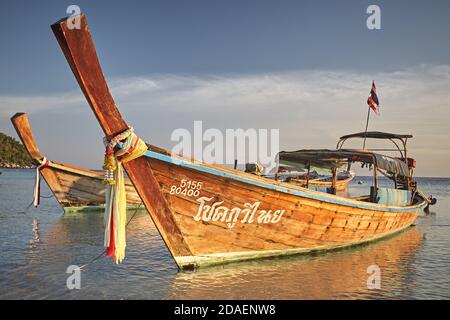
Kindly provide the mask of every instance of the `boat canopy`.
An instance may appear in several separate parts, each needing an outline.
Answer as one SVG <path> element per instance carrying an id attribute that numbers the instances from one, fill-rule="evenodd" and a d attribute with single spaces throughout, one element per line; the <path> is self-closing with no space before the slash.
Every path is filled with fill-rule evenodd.
<path id="1" fill-rule="evenodd" d="M 408 134 L 396 134 L 383 132 L 375 131 L 370 131 L 368 132 L 361 132 L 342 136 L 340 139 L 359 138 L 381 139 L 408 139 L 413 137 L 412 135 Z"/>
<path id="2" fill-rule="evenodd" d="M 325 168 L 339 168 L 352 162 L 359 162 L 373 164 L 378 168 L 386 171 L 391 174 L 407 177 L 409 176 L 409 169 L 407 165 L 404 161 L 384 155 L 376 153 L 360 150 L 343 149 L 337 150 L 320 149 L 316 150 L 283 151 L 278 154 L 280 163 L 290 165 L 300 164 L 305 165 L 305 164 Z"/>
<path id="3" fill-rule="evenodd" d="M 395 149 L 369 149 L 366 151 L 398 151 L 406 163 L 407 155 L 407 140 L 413 137 L 411 134 L 397 134 L 384 132 L 374 131 L 369 131 L 367 132 L 361 132 L 342 136 L 339 140 L 336 147 L 338 149 L 344 149 L 343 146 L 346 141 L 350 139 L 358 138 L 367 139 L 380 139 L 389 140 L 395 145 Z M 398 143 L 401 142 L 401 145 Z"/>

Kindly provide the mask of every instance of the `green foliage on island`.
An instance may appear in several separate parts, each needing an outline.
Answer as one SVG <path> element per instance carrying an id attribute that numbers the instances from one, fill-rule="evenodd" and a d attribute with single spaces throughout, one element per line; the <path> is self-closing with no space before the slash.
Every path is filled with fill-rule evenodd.
<path id="1" fill-rule="evenodd" d="M 5 134 L 0 133 L 0 167 L 13 168 L 28 168 L 33 166 L 32 160 L 23 145 L 13 138 Z"/>

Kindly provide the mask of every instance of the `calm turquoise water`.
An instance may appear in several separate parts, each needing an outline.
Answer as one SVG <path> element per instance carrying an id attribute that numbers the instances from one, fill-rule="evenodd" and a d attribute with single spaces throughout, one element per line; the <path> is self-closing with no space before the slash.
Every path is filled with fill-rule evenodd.
<path id="1" fill-rule="evenodd" d="M 52 197 L 42 199 L 40 208 L 24 211 L 32 200 L 34 171 L 30 170 L 1 170 L 0 183 L 0 298 L 5 299 L 344 299 L 450 299 L 450 179 L 418 178 L 421 188 L 436 197 L 439 201 L 430 214 L 419 217 L 416 226 L 392 238 L 361 247 L 326 254 L 241 263 L 205 269 L 195 272 L 179 273 L 148 215 L 144 212 L 137 214 L 128 227 L 128 240 L 127 255 L 124 265 L 115 265 L 108 259 L 102 258 L 85 268 L 81 273 L 81 290 L 68 290 L 66 284 L 67 277 L 66 270 L 69 265 L 83 265 L 102 252 L 103 230 L 101 213 L 65 214 Z M 371 265 L 378 265 L 381 272 L 381 289 L 368 290 L 367 285 L 367 268 Z M 356 178 L 351 190 L 356 193 L 368 183 L 365 178 Z M 49 189 L 43 185 L 43 196 L 50 195 Z M 361 180 L 366 184 L 356 185 L 357 180 Z"/>

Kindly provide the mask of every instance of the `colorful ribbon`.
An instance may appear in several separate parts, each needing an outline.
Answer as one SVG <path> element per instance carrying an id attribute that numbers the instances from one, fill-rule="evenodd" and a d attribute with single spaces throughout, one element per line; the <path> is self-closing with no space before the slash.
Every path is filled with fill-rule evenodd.
<path id="1" fill-rule="evenodd" d="M 40 202 L 40 172 L 41 170 L 49 165 L 49 161 L 44 157 L 42 160 L 40 165 L 36 167 L 35 187 L 34 188 L 34 199 L 33 203 L 36 209 L 39 206 Z"/>
<path id="2" fill-rule="evenodd" d="M 125 257 L 126 237 L 126 198 L 124 178 L 122 164 L 144 155 L 147 150 L 147 146 L 144 141 L 135 135 L 133 127 L 119 134 L 110 140 L 104 139 L 105 149 L 105 163 L 103 167 L 105 171 L 105 182 L 108 186 L 106 194 L 105 221 L 105 233 L 104 244 L 106 248 L 106 255 L 113 257 L 114 263 L 121 263 Z"/>

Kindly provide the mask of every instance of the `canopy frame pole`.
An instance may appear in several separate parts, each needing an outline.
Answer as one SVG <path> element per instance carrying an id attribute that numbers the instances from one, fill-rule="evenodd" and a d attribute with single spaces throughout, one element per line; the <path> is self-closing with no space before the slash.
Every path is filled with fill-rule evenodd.
<path id="1" fill-rule="evenodd" d="M 331 192 L 332 194 L 336 194 L 336 190 L 338 189 L 336 189 L 337 179 L 337 169 L 338 168 L 334 167 L 332 169 L 332 185 Z"/>
<path id="2" fill-rule="evenodd" d="M 402 141 L 404 149 L 404 153 L 405 163 L 408 164 L 407 155 L 407 144 L 408 138 L 403 139 L 405 140 L 402 139 Z"/>
<path id="3" fill-rule="evenodd" d="M 372 201 L 375 202 L 377 195 L 378 188 L 377 177 L 377 172 L 378 170 L 377 165 L 375 162 L 373 165 L 373 197 Z"/>
<path id="4" fill-rule="evenodd" d="M 311 166 L 311 162 L 309 159 L 308 164 L 307 179 L 306 184 L 306 188 L 309 188 L 310 170 Z"/>
<path id="5" fill-rule="evenodd" d="M 278 181 L 279 174 L 280 162 L 280 154 L 279 151 L 276 155 L 275 160 L 276 158 L 276 165 L 275 174 L 274 179 L 275 177 L 275 181 Z"/>
<path id="6" fill-rule="evenodd" d="M 398 188 L 397 181 L 397 175 L 395 172 L 394 176 L 394 180 L 393 178 L 394 182 L 394 188 L 397 189 Z"/>

